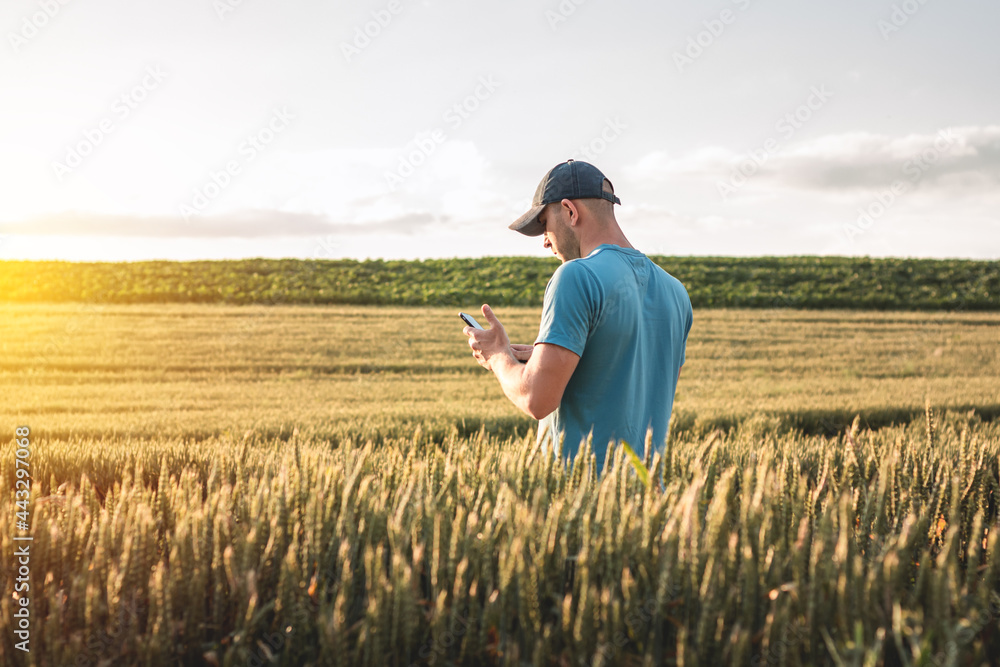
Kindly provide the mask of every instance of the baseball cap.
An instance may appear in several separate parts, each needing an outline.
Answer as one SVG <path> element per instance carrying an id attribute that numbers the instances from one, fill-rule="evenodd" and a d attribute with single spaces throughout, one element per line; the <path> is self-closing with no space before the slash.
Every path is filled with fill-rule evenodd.
<path id="1" fill-rule="evenodd" d="M 553 167 L 543 178 L 537 188 L 532 201 L 532 208 L 510 225 L 509 229 L 516 231 L 528 236 L 537 236 L 544 233 L 545 227 L 537 218 L 547 204 L 567 199 L 571 200 L 593 198 L 605 199 L 616 204 L 621 204 L 620 199 L 612 193 L 603 191 L 603 182 L 606 178 L 602 172 L 594 166 L 586 162 L 570 159 Z"/>

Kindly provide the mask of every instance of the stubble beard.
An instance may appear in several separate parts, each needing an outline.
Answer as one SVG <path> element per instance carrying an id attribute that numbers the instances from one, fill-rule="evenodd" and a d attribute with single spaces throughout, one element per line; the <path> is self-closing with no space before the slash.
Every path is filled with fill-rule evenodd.
<path id="1" fill-rule="evenodd" d="M 561 238 L 558 239 L 563 263 L 576 259 L 581 257 L 579 240 L 570 228 L 564 226 Z"/>

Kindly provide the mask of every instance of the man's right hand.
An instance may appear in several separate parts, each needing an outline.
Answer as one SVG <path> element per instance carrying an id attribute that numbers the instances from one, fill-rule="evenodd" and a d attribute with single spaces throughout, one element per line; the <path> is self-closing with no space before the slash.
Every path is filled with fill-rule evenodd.
<path id="1" fill-rule="evenodd" d="M 531 355 L 534 348 L 534 345 L 515 344 L 511 344 L 511 348 L 515 357 L 518 361 L 527 362 Z"/>

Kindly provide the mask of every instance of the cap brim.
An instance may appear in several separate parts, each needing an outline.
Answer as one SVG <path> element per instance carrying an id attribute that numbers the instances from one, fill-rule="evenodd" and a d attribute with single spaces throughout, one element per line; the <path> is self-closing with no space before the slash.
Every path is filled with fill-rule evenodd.
<path id="1" fill-rule="evenodd" d="M 545 209 L 545 205 L 535 206 L 509 226 L 509 229 L 513 230 L 528 236 L 535 236 L 542 235 L 545 230 L 545 226 L 538 219 L 541 212 Z"/>

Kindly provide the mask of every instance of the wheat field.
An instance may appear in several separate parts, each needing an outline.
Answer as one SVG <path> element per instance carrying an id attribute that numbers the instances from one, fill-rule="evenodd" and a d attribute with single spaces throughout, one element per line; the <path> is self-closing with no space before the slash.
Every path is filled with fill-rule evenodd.
<path id="1" fill-rule="evenodd" d="M 534 424 L 506 401 L 493 378 L 472 360 L 456 309 L 355 306 L 291 306 L 0 304 L 0 392 L 4 413 L 11 419 L 42 419 L 47 437 L 131 435 L 137 436 L 241 434 L 250 427 L 285 437 L 296 427 L 311 425 L 333 437 L 347 429 L 401 435 L 418 423 L 443 435 L 456 422 L 464 433 L 475 433 L 484 422 L 493 433 L 522 434 Z M 928 398 L 935 407 L 962 410 L 976 407 L 983 415 L 1000 415 L 1000 313 L 892 313 L 773 310 L 698 310 L 675 403 L 674 428 L 728 426 L 756 412 L 784 416 L 807 430 L 840 433 L 861 413 L 863 426 L 919 417 Z M 507 308 L 497 311 L 513 342 L 533 342 L 541 309 Z"/>
<path id="2" fill-rule="evenodd" d="M 341 307 L 101 306 L 2 305 L 0 389 L 10 443 L 0 469 L 10 491 L 0 501 L 3 513 L 15 517 L 15 427 L 30 426 L 31 653 L 19 652 L 12 629 L 0 638 L 0 663 L 21 665 L 408 665 L 412 664 L 597 665 L 980 665 L 1000 657 L 997 516 L 1000 382 L 996 315 L 762 311 L 697 311 L 668 447 L 635 466 L 618 449 L 601 474 L 586 448 L 565 469 L 536 450 L 531 424 L 507 404 L 494 380 L 471 361 L 454 309 Z M 532 341 L 538 309 L 498 311 L 515 341 Z M 2 625 L 14 629 L 18 600 L 9 594 L 0 599 Z M 0 523 L 0 549 L 16 552 L 14 520 Z M 7 557 L 0 575 L 9 592 L 18 571 Z"/>

